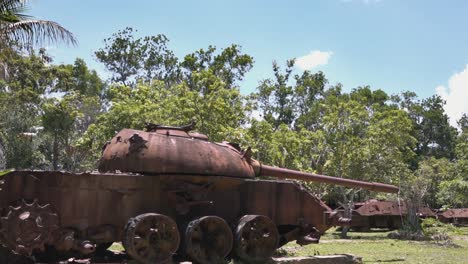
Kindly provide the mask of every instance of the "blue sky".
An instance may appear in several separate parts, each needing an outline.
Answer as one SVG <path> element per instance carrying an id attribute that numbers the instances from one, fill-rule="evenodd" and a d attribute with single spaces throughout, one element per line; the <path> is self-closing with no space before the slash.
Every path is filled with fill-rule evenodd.
<path id="1" fill-rule="evenodd" d="M 212 44 L 221 49 L 233 43 L 242 45 L 244 52 L 253 56 L 255 60 L 254 67 L 241 85 L 241 92 L 246 93 L 254 91 L 259 80 L 272 76 L 271 65 L 273 59 L 283 64 L 289 58 L 299 58 L 302 67 L 324 72 L 332 84 L 342 82 L 346 91 L 361 85 L 369 85 L 374 89 L 382 89 L 391 94 L 407 90 L 415 91 L 422 99 L 438 92 L 449 102 L 453 113 L 467 112 L 468 86 L 468 0 L 439 1 L 435 0 L 355 0 L 247 1 L 243 0 L 231 1 L 209 0 L 186 1 L 98 0 L 42 0 L 32 2 L 29 13 L 36 17 L 57 21 L 76 34 L 79 42 L 78 47 L 54 46 L 49 50 L 57 62 L 72 63 L 76 57 L 84 58 L 90 67 L 104 73 L 103 67 L 94 59 L 93 52 L 103 46 L 103 39 L 120 29 L 130 26 L 138 30 L 140 36 L 164 33 L 170 40 L 170 46 L 179 57 Z"/>

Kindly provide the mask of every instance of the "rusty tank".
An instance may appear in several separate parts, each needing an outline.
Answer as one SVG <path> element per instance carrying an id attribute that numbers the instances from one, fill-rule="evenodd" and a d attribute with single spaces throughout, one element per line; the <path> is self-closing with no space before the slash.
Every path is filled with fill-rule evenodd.
<path id="1" fill-rule="evenodd" d="M 448 209 L 444 211 L 438 212 L 437 217 L 439 220 L 445 223 L 450 223 L 456 226 L 468 226 L 468 208 L 454 208 L 452 209 Z"/>
<path id="2" fill-rule="evenodd" d="M 361 203 L 356 203 L 352 213 L 351 222 L 348 224 L 351 230 L 363 232 L 364 231 L 370 231 L 371 228 L 382 228 L 391 230 L 398 229 L 402 227 L 407 215 L 407 209 L 405 201 L 381 201 L 372 199 Z M 436 216 L 435 212 L 428 207 L 421 207 L 417 214 L 419 218 L 435 218 Z"/>
<path id="3" fill-rule="evenodd" d="M 103 149 L 97 172 L 74 173 L 54 171 L 11 171 L 1 177 L 0 205 L 1 211 L 0 241 L 9 250 L 18 254 L 29 255 L 65 256 L 94 254 L 108 247 L 114 242 L 122 242 L 127 254 L 141 263 L 165 263 L 171 259 L 190 260 L 196 263 L 218 263 L 230 257 L 249 263 L 262 263 L 269 259 L 277 248 L 291 241 L 301 244 L 318 243 L 320 236 L 332 226 L 348 224 L 349 220 L 334 211 L 295 180 L 322 182 L 366 189 L 381 192 L 398 192 L 398 187 L 385 184 L 359 181 L 301 172 L 262 164 L 251 157 L 251 149 L 243 150 L 236 144 L 209 142 L 207 136 L 192 131 L 194 126 L 172 127 L 148 124 L 145 131 L 126 129 L 120 131 Z"/>

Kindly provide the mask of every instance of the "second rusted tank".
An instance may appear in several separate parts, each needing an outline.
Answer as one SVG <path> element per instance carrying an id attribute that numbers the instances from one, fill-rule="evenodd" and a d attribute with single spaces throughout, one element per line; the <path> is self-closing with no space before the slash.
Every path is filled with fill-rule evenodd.
<path id="1" fill-rule="evenodd" d="M 349 225 L 352 230 L 359 231 L 370 231 L 371 228 L 383 228 L 391 230 L 401 228 L 407 216 L 407 209 L 405 201 L 381 201 L 372 199 L 361 203 L 356 203 L 352 215 Z M 418 212 L 418 217 L 423 218 L 436 217 L 436 214 L 428 207 L 421 207 Z"/>
<path id="2" fill-rule="evenodd" d="M 438 219 L 445 223 L 450 223 L 456 226 L 468 226 L 468 208 L 452 208 L 454 209 L 449 209 L 442 211 L 437 214 Z"/>
<path id="3" fill-rule="evenodd" d="M 104 249 L 114 242 L 122 241 L 125 250 L 132 258 L 142 263 L 163 263 L 171 258 L 188 259 L 198 263 L 219 263 L 229 256 L 240 259 L 248 263 L 263 263 L 280 247 L 291 240 L 300 244 L 317 243 L 321 235 L 331 226 L 348 224 L 349 219 L 345 219 L 298 183 L 287 179 L 324 182 L 385 192 L 398 192 L 397 187 L 386 184 L 363 182 L 272 167 L 253 160 L 249 149 L 242 151 L 237 144 L 209 142 L 205 135 L 193 132 L 191 126 L 181 128 L 160 126 L 149 124 L 146 131 L 126 129 L 119 132 L 104 148 L 99 165 L 99 172 L 78 174 L 62 172 L 38 171 L 13 171 L 3 176 L 0 197 L 1 218 L 0 237 L 1 243 L 15 253 L 27 255 L 54 252 L 54 256 L 88 255 Z M 273 180 L 263 179 L 262 175 L 277 178 Z"/>

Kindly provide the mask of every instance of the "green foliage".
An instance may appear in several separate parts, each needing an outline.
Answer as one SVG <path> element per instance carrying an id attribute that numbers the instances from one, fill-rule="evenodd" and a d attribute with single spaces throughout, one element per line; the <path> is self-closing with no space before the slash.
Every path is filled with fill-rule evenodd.
<path id="1" fill-rule="evenodd" d="M 52 60 L 42 48 L 37 54 L 32 50 L 28 56 L 20 56 L 21 49 L 6 48 L 1 50 L 0 57 L 4 59 L 8 67 L 8 74 L 0 83 L 0 140 L 4 143 L 6 158 L 6 166 L 14 168 L 30 168 L 75 170 L 85 168 L 90 168 L 89 164 L 83 163 L 76 157 L 78 151 L 74 146 L 75 142 L 100 113 L 103 103 L 101 97 L 104 90 L 104 83 L 100 80 L 95 71 L 90 71 L 82 59 L 77 59 L 74 65 L 51 65 Z M 82 149 L 80 156 L 86 156 L 87 151 Z"/>
<path id="2" fill-rule="evenodd" d="M 413 123 L 414 129 L 412 133 L 417 140 L 417 144 L 415 150 L 416 155 L 411 164 L 413 169 L 416 169 L 419 161 L 428 157 L 443 158 L 454 159 L 454 148 L 456 143 L 457 133 L 456 129 L 448 124 L 448 117 L 443 108 L 445 103 L 440 96 L 436 95 L 418 102 L 415 92 L 405 92 L 398 96 L 393 96 L 393 100 L 399 104 L 400 109 L 406 110 Z"/>
<path id="3" fill-rule="evenodd" d="M 198 91 L 203 92 L 203 87 L 198 86 L 196 74 L 197 74 L 203 71 L 209 71 L 221 81 L 224 83 L 227 88 L 232 88 L 237 86 L 237 82 L 241 81 L 246 73 L 252 68 L 253 62 L 253 58 L 246 54 L 242 54 L 240 46 L 234 44 L 222 50 L 219 54 L 215 54 L 216 50 L 215 46 L 209 46 L 207 50 L 201 49 L 185 56 L 183 61 L 180 63 L 180 67 L 184 70 L 184 79 L 191 88 Z"/>
<path id="4" fill-rule="evenodd" d="M 428 238 L 438 240 L 449 240 L 449 235 L 454 234 L 461 234 L 461 233 L 460 229 L 450 224 L 446 224 L 441 222 L 435 218 L 426 218 L 422 220 L 421 225 L 423 234 Z"/>
<path id="5" fill-rule="evenodd" d="M 104 40 L 105 47 L 95 52 L 96 57 L 112 74 L 112 81 L 125 85 L 134 85 L 136 80 L 142 78 L 146 80 L 158 79 L 161 80 L 171 80 L 177 77 L 179 70 L 177 64 L 177 60 L 172 51 L 167 48 L 168 38 L 164 35 L 149 36 L 142 38 L 135 38 L 133 29 L 129 27 L 121 30 Z"/>
<path id="6" fill-rule="evenodd" d="M 457 178 L 452 180 L 446 181 L 441 182 L 439 192 L 435 195 L 437 195 L 437 200 L 438 204 L 444 205 L 444 207 L 453 208 L 460 208 L 468 206 L 468 181 L 465 179 L 461 179 Z"/>
<path id="7" fill-rule="evenodd" d="M 273 125 L 276 130 L 282 123 L 288 126 L 292 124 L 295 118 L 294 112 L 293 93 L 293 87 L 289 85 L 289 79 L 293 70 L 294 64 L 294 59 L 286 62 L 285 72 L 283 73 L 277 63 L 273 61 L 273 70 L 275 78 L 274 80 L 270 79 L 263 80 L 257 88 L 258 92 L 256 96 L 259 104 L 259 109 L 261 109 L 263 118 Z"/>
<path id="8" fill-rule="evenodd" d="M 0 177 L 1 177 L 9 173 L 10 172 L 12 171 L 10 170 L 2 170 L 4 171 L 0 171 Z"/>
<path id="9" fill-rule="evenodd" d="M 468 207 L 468 131 L 465 126 L 461 125 L 462 132 L 458 137 L 455 149 L 455 160 L 449 164 L 447 164 L 448 176 L 440 180 L 440 184 L 436 194 L 437 202 L 439 204 L 449 208 L 464 207 Z"/>

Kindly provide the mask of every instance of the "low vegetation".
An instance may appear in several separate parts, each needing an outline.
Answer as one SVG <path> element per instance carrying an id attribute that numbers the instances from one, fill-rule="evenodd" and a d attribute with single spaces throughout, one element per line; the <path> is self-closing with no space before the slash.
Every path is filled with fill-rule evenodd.
<path id="1" fill-rule="evenodd" d="M 321 240 L 319 244 L 301 247 L 292 242 L 285 246 L 283 252 L 290 256 L 306 256 L 321 255 L 340 254 L 347 253 L 362 257 L 364 263 L 387 263 L 385 262 L 410 264 L 413 263 L 439 263 L 443 264 L 458 263 L 468 263 L 468 228 L 452 229 L 448 233 L 452 239 L 453 243 L 447 244 L 438 243 L 437 241 L 418 241 L 398 240 L 387 238 L 390 231 L 374 230 L 371 232 L 362 233 L 358 232 L 348 232 L 349 239 L 343 240 L 338 238 L 340 233 L 334 230 L 329 231 Z"/>

